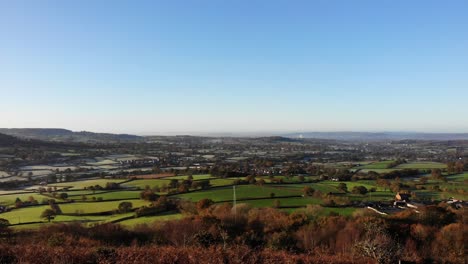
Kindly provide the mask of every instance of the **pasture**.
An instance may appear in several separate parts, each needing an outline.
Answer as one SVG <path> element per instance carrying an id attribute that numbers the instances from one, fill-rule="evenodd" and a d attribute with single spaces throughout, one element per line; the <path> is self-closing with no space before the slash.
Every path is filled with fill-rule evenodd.
<path id="1" fill-rule="evenodd" d="M 357 209 L 350 207 L 320 207 L 325 198 L 320 196 L 302 197 L 304 187 L 308 186 L 325 195 L 331 193 L 335 196 L 347 198 L 351 201 L 393 201 L 395 194 L 386 188 L 376 185 L 376 180 L 364 180 L 336 182 L 337 181 L 300 182 L 298 177 L 275 176 L 276 179 L 283 179 L 284 184 L 273 184 L 268 176 L 259 176 L 256 180 L 263 179 L 267 183 L 261 186 L 254 184 L 236 186 L 236 195 L 238 204 L 244 203 L 254 207 L 272 207 L 279 206 L 280 210 L 291 212 L 299 210 L 310 210 L 305 206 L 314 205 L 318 215 L 327 215 L 334 213 L 345 215 L 350 215 Z M 136 179 L 128 182 L 124 179 L 94 179 L 53 184 L 48 186 L 59 186 L 57 194 L 61 193 L 60 187 L 70 187 L 67 193 L 71 202 L 54 198 L 60 202 L 59 206 L 64 214 L 56 216 L 51 223 L 68 222 L 78 222 L 89 224 L 103 223 L 118 220 L 124 217 L 131 216 L 135 213 L 119 214 L 115 213 L 119 204 L 124 201 L 132 203 L 133 209 L 149 205 L 149 202 L 140 199 L 140 192 L 148 186 L 152 188 L 156 186 L 160 187 L 169 185 L 171 179 L 176 179 L 180 182 L 187 179 L 187 175 L 166 177 L 162 179 Z M 50 206 L 40 204 L 45 199 L 51 199 L 49 192 L 42 194 L 34 193 L 18 193 L 12 194 L 7 191 L 0 195 L 0 204 L 12 207 L 17 197 L 26 202 L 31 197 L 38 201 L 39 205 L 17 209 L 1 214 L 0 218 L 5 218 L 17 229 L 37 228 L 48 224 L 46 220 L 40 218 L 41 213 Z M 446 176 L 447 182 L 431 179 L 425 184 L 423 189 L 414 189 L 415 184 L 420 185 L 418 180 L 402 178 L 402 182 L 413 186 L 412 192 L 416 195 L 415 199 L 435 200 L 453 197 L 460 199 L 467 199 L 468 186 L 464 183 L 468 181 L 468 173 Z M 245 181 L 245 177 L 231 178 L 217 178 L 210 175 L 193 175 L 194 181 L 209 180 L 212 187 L 201 190 L 193 190 L 187 193 L 169 195 L 170 198 L 185 199 L 195 202 L 205 198 L 218 202 L 233 202 L 233 189 L 232 185 L 237 178 Z M 141 224 L 151 224 L 156 221 L 163 221 L 182 218 L 182 214 L 175 212 L 170 212 L 164 214 L 130 219 L 120 222 L 123 226 L 130 227 Z M 423 162 L 413 163 L 401 164 L 398 169 L 409 168 L 425 168 L 441 166 L 444 164 Z M 104 187 L 109 182 L 121 183 L 122 190 L 85 190 L 83 188 L 98 185 Z M 362 170 L 388 170 L 382 168 L 392 161 L 374 162 L 364 165 L 371 168 Z M 377 192 L 370 192 L 364 195 L 351 193 L 354 186 L 363 186 L 368 189 L 375 188 Z M 347 184 L 347 194 L 337 188 L 340 183 Z M 304 180 L 319 179 L 314 176 L 308 176 Z M 16 225 L 16 223 L 41 222 L 28 224 Z"/>
<path id="2" fill-rule="evenodd" d="M 125 191 L 112 191 L 85 195 L 86 199 L 88 200 L 92 200 L 94 196 L 95 200 L 96 199 L 100 198 L 104 200 L 128 199 L 139 199 L 140 197 L 140 192 L 142 191 L 127 191 L 123 190 Z M 77 197 L 75 198 L 81 200 L 83 200 L 81 196 Z"/>
<path id="3" fill-rule="evenodd" d="M 139 200 L 125 200 L 113 201 L 91 202 L 79 202 L 63 204 L 59 205 L 61 209 L 64 214 L 87 214 L 105 212 L 116 210 L 121 202 L 131 202 L 134 208 L 140 207 L 144 205 L 148 205 L 150 203 L 143 200 L 137 199 Z"/>
<path id="4" fill-rule="evenodd" d="M 121 179 L 93 179 L 91 180 L 85 180 L 69 182 L 56 183 L 52 184 L 48 184 L 47 187 L 51 186 L 52 187 L 59 187 L 64 188 L 69 187 L 71 191 L 72 190 L 81 190 L 85 188 L 85 187 L 89 187 L 97 185 L 100 185 L 101 187 L 105 187 L 106 183 L 110 182 L 119 183 L 125 181 Z"/>
<path id="5" fill-rule="evenodd" d="M 444 169 L 447 167 L 446 164 L 437 162 L 409 162 L 407 163 L 401 164 L 395 167 L 397 169 L 434 169 L 438 168 L 440 169 Z"/>
<path id="6" fill-rule="evenodd" d="M 270 195 L 274 192 L 274 196 L 278 196 L 301 195 L 301 190 L 297 189 L 292 189 L 277 187 L 248 185 L 236 186 L 236 196 L 238 200 L 242 199 L 263 198 L 271 197 Z M 231 201 L 233 198 L 233 187 L 223 187 L 221 188 L 211 189 L 202 191 L 198 191 L 187 193 L 175 195 L 174 197 L 191 200 L 192 201 L 198 201 L 205 198 L 211 199 L 216 202 L 223 201 Z"/>
<path id="7" fill-rule="evenodd" d="M 193 175 L 193 180 L 204 180 L 215 179 L 209 174 L 205 174 L 201 175 Z M 179 176 L 173 176 L 163 178 L 165 179 L 171 179 L 184 180 L 188 179 L 188 176 L 186 175 L 181 175 Z"/>
<path id="8" fill-rule="evenodd" d="M 170 182 L 170 180 L 166 179 L 138 179 L 132 181 L 121 184 L 122 187 L 132 187 L 141 189 L 145 189 L 147 185 L 148 186 L 151 188 L 158 186 L 157 187 L 167 186 Z"/>
<path id="9" fill-rule="evenodd" d="M 24 202 L 28 201 L 31 198 L 35 200 L 39 203 L 41 203 L 41 202 L 44 198 L 49 199 L 48 197 L 34 193 L 24 193 L 22 194 L 14 194 L 0 195 L 0 205 L 6 206 L 10 206 L 14 205 L 17 198 Z"/>
<path id="10" fill-rule="evenodd" d="M 119 222 L 122 225 L 129 228 L 144 224 L 149 225 L 153 224 L 155 222 L 165 221 L 172 220 L 180 219 L 184 216 L 182 214 L 174 212 L 169 212 L 167 213 L 155 216 L 148 216 L 130 219 Z"/>
<path id="11" fill-rule="evenodd" d="M 355 169 L 371 169 L 369 170 L 378 169 L 387 169 L 389 164 L 390 164 L 395 161 L 393 160 L 390 160 L 386 161 L 381 161 L 371 162 L 371 163 L 360 166 L 355 167 Z"/>

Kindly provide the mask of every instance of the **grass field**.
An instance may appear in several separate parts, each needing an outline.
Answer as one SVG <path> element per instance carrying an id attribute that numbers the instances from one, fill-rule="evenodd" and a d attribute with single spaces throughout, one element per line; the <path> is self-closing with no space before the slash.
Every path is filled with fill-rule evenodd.
<path id="1" fill-rule="evenodd" d="M 200 180 L 213 179 L 213 177 L 209 174 L 204 174 L 202 175 L 193 175 L 193 180 Z M 186 175 L 182 175 L 178 176 L 174 176 L 166 177 L 163 179 L 172 179 L 185 180 L 189 177 Z"/>
<path id="2" fill-rule="evenodd" d="M 120 203 L 126 201 L 131 202 L 134 208 L 140 207 L 144 205 L 148 205 L 149 203 L 143 200 L 123 200 L 121 201 L 111 201 L 105 202 L 107 201 L 99 202 L 79 202 L 64 204 L 60 205 L 62 212 L 66 214 L 75 213 L 94 213 L 110 211 L 117 209 Z"/>
<path id="3" fill-rule="evenodd" d="M 236 195 L 239 204 L 246 203 L 253 207 L 273 207 L 278 199 L 281 210 L 289 212 L 303 209 L 291 207 L 304 207 L 308 205 L 322 205 L 322 199 L 313 197 L 295 197 L 281 198 L 281 196 L 299 196 L 303 194 L 303 187 L 308 186 L 325 194 L 331 192 L 341 197 L 346 197 L 353 201 L 390 201 L 394 199 L 395 193 L 376 185 L 376 180 L 344 181 L 346 182 L 322 181 L 314 183 L 300 183 L 297 176 L 292 177 L 276 176 L 277 179 L 282 178 L 287 184 L 243 185 L 236 186 Z M 78 201 L 73 203 L 63 203 L 59 205 L 64 214 L 84 214 L 115 211 L 121 202 L 126 201 L 131 202 L 134 209 L 150 203 L 139 198 L 141 190 L 135 190 L 125 189 L 113 191 L 102 190 L 94 192 L 82 188 L 97 185 L 104 187 L 109 182 L 122 183 L 123 179 L 95 179 L 89 180 L 54 184 L 50 186 L 71 186 L 73 191 L 68 191 L 69 198 Z M 448 182 L 431 179 L 423 186 L 427 189 L 413 190 L 418 198 L 439 200 L 453 197 L 464 200 L 468 199 L 468 184 L 468 172 L 461 174 L 447 176 Z M 217 202 L 225 201 L 230 203 L 233 198 L 233 188 L 226 185 L 232 185 L 236 178 L 218 178 L 207 175 L 195 175 L 193 180 L 210 180 L 212 188 L 205 190 L 200 190 L 169 196 L 174 198 L 187 199 L 195 202 L 205 198 L 211 199 Z M 47 225 L 46 220 L 40 218 L 41 212 L 51 207 L 47 205 L 41 205 L 12 210 L 6 213 L 2 213 L 0 217 L 9 220 L 11 224 L 39 221 L 44 223 L 38 224 L 16 225 L 14 229 L 36 228 L 42 225 Z M 97 216 L 82 216 L 59 215 L 51 222 L 72 222 L 79 221 L 88 225 L 107 222 L 129 216 L 134 213 Z M 187 176 L 183 175 L 160 179 L 139 179 L 121 184 L 122 187 L 136 187 L 141 188 L 168 185 L 171 179 L 185 180 Z M 130 227 L 140 224 L 150 224 L 156 221 L 163 221 L 182 218 L 181 214 L 171 212 L 162 215 L 130 219 L 120 222 L 123 226 Z M 45 199 L 51 199 L 50 197 L 36 193 L 2 194 L 0 193 L 0 205 L 13 205 L 17 197 L 26 202 L 30 195 L 40 203 Z M 395 169 L 413 168 L 418 169 L 441 168 L 445 164 L 432 162 L 411 162 L 399 166 Z M 327 215 L 333 212 L 343 215 L 351 215 L 356 209 L 351 207 L 345 208 L 324 207 L 319 210 L 319 215 Z M 379 172 L 395 170 L 385 168 L 391 161 L 382 162 L 373 162 L 359 167 L 367 167 L 361 171 L 370 170 Z M 364 195 L 352 194 L 352 189 L 356 186 L 364 186 L 368 189 L 374 188 L 378 191 Z M 341 192 L 337 187 L 341 182 L 347 185 L 348 193 Z M 419 183 L 417 178 L 401 180 L 407 183 Z M 102 198 L 103 202 L 91 202 L 93 197 Z M 81 201 L 82 195 L 86 195 L 88 203 Z M 269 177 L 263 176 L 256 179 L 263 178 L 266 182 L 270 182 Z M 112 199 L 123 199 L 119 201 L 105 201 Z M 306 177 L 306 180 L 313 179 L 318 177 Z M 442 191 L 436 190 L 437 185 Z M 238 179 L 245 180 L 244 176 Z M 270 197 L 273 192 L 275 197 Z M 265 198 L 256 200 L 256 198 Z"/>
<path id="4" fill-rule="evenodd" d="M 220 186 L 233 185 L 233 184 L 235 180 L 234 179 L 226 178 L 228 179 L 216 178 L 214 179 L 210 179 L 210 182 L 211 186 L 215 187 Z"/>
<path id="5" fill-rule="evenodd" d="M 92 190 L 79 190 L 75 191 L 68 191 L 66 192 L 71 199 L 75 199 L 80 196 L 85 195 L 96 195 L 105 192 L 107 192 L 107 190 L 97 190 L 93 192 Z M 58 193 L 63 193 L 60 191 L 58 191 Z"/>
<path id="6" fill-rule="evenodd" d="M 387 169 L 387 166 L 391 163 L 395 161 L 391 160 L 388 160 L 390 161 L 382 161 L 374 162 L 361 166 L 355 167 L 355 169 Z"/>
<path id="7" fill-rule="evenodd" d="M 371 201 L 375 202 L 380 201 L 393 201 L 395 197 L 395 193 L 387 191 L 378 191 L 374 192 L 368 192 L 368 193 L 364 195 L 348 193 L 346 196 L 352 201 Z"/>
<path id="8" fill-rule="evenodd" d="M 128 213 L 126 214 L 118 214 L 107 216 L 75 216 L 59 215 L 54 218 L 50 223 L 46 220 L 38 217 L 36 221 L 43 221 L 40 223 L 27 224 L 11 226 L 15 230 L 36 229 L 44 226 L 51 225 L 59 223 L 64 223 L 79 222 L 88 226 L 93 224 L 97 224 L 109 222 L 114 220 L 128 216 L 133 215 L 133 213 Z M 14 221 L 14 218 L 12 223 L 10 220 L 10 223 L 15 224 L 19 223 Z M 23 220 L 22 223 L 26 223 Z"/>
<path id="9" fill-rule="evenodd" d="M 323 210 L 320 215 L 329 215 L 330 213 L 334 213 L 345 216 L 350 216 L 358 209 L 350 207 L 343 208 L 325 207 L 324 206 Z"/>
<path id="10" fill-rule="evenodd" d="M 285 176 L 274 176 L 274 179 L 279 180 L 280 178 L 285 183 L 302 183 L 299 178 L 298 176 L 287 177 Z M 264 182 L 270 183 L 276 181 L 274 180 L 273 181 L 269 178 L 271 177 L 263 176 L 262 177 L 258 177 L 255 179 L 262 179 L 266 181 Z M 310 181 L 311 180 L 316 179 L 319 177 L 311 176 L 308 176 L 304 177 L 304 182 Z"/>
<path id="11" fill-rule="evenodd" d="M 468 181 L 468 173 L 465 173 L 447 176 L 448 181 L 444 182 L 440 180 L 429 180 L 427 184 L 425 184 L 426 190 L 419 190 L 415 192 L 422 197 L 433 199 L 447 199 L 453 197 L 457 199 L 466 200 L 468 199 L 468 184 L 465 183 Z M 442 191 L 433 190 L 437 185 Z"/>
<path id="12" fill-rule="evenodd" d="M 7 220 L 12 224 L 37 221 L 41 221 L 44 220 L 40 218 L 41 213 L 46 209 L 50 208 L 50 206 L 48 205 L 45 205 L 41 206 L 36 206 L 17 209 L 14 210 L 9 212 L 3 213 L 1 214 L 1 218 L 3 218 Z"/>
<path id="13" fill-rule="evenodd" d="M 141 179 L 143 180 L 137 179 L 139 180 L 134 180 L 120 185 L 123 187 L 137 187 L 141 189 L 145 189 L 147 185 L 148 186 L 151 188 L 155 187 L 156 186 L 160 187 L 164 185 L 168 185 L 170 182 L 170 180 L 166 179 Z"/>
<path id="14" fill-rule="evenodd" d="M 301 194 L 304 187 L 308 186 L 314 189 L 314 190 L 318 190 L 324 194 L 331 192 L 338 192 L 340 191 L 333 186 L 333 185 L 320 182 L 318 183 L 312 183 L 296 184 L 272 185 L 273 186 L 277 186 L 275 187 L 286 189 L 295 190 Z"/>
<path id="15" fill-rule="evenodd" d="M 408 162 L 410 163 L 401 164 L 395 167 L 397 169 L 431 169 L 438 168 L 442 169 L 446 168 L 446 164 L 435 162 Z"/>
<path id="16" fill-rule="evenodd" d="M 447 180 L 448 179 L 451 181 L 465 183 L 463 182 L 468 181 L 468 172 L 465 172 L 465 173 L 453 175 L 447 176 Z"/>
<path id="17" fill-rule="evenodd" d="M 331 213 L 337 214 L 345 216 L 351 216 L 357 209 L 358 208 L 348 207 L 343 208 L 339 207 L 318 207 L 320 208 L 316 211 L 317 216 L 327 216 Z M 290 213 L 297 211 L 298 212 L 307 212 L 307 209 L 280 209 L 283 211 Z"/>
<path id="18" fill-rule="evenodd" d="M 364 180 L 366 181 L 342 181 L 338 182 L 332 181 L 324 181 L 320 183 L 323 184 L 328 185 L 336 187 L 341 183 L 343 183 L 347 185 L 348 192 L 349 191 L 350 191 L 356 186 L 363 186 L 367 188 L 368 190 L 371 188 L 376 188 L 376 190 L 380 191 L 384 191 L 384 188 L 376 185 L 374 181 L 368 180 Z"/>
<path id="19" fill-rule="evenodd" d="M 0 196 L 5 195 L 7 195 L 17 193 L 31 193 L 31 191 L 27 190 L 0 190 Z"/>
<path id="20" fill-rule="evenodd" d="M 391 169 L 361 169 L 360 172 L 369 173 L 367 172 L 373 171 L 380 174 L 384 173 L 388 173 L 399 169 L 393 168 L 389 168 Z"/>
<path id="21" fill-rule="evenodd" d="M 22 199 L 20 200 L 24 202 L 27 201 L 28 201 L 29 197 L 32 197 L 40 203 L 44 198 L 51 199 L 47 197 L 39 194 L 33 193 L 26 193 L 24 194 L 14 194 L 4 195 L 0 195 L 0 205 L 6 206 L 10 206 L 15 204 L 15 202 L 16 198 Z"/>
<path id="22" fill-rule="evenodd" d="M 140 198 L 140 192 L 142 191 L 111 191 L 113 192 L 109 192 L 98 194 L 92 194 L 86 195 L 87 200 L 91 200 L 93 196 L 97 198 L 96 199 L 100 197 L 104 200 L 119 199 L 129 199 Z M 75 198 L 81 200 L 81 196 L 79 196 Z"/>
<path id="23" fill-rule="evenodd" d="M 107 182 L 112 182 L 119 183 L 125 181 L 121 179 L 95 179 L 93 180 L 88 180 L 69 182 L 50 184 L 47 186 L 68 187 L 72 187 L 69 189 L 74 190 L 80 190 L 91 186 L 100 185 L 101 187 L 105 187 Z"/>
<path id="24" fill-rule="evenodd" d="M 310 204 L 320 204 L 322 203 L 321 199 L 317 198 L 301 197 L 296 197 L 292 198 L 275 198 L 269 199 L 255 200 L 243 201 L 240 203 L 245 203 L 250 205 L 253 207 L 272 207 L 274 206 L 277 199 L 280 203 L 280 207 L 287 207 L 306 206 Z"/>
<path id="25" fill-rule="evenodd" d="M 270 197 L 270 194 L 273 193 L 277 196 L 298 195 L 302 194 L 301 190 L 292 188 L 287 188 L 264 186 L 246 185 L 236 186 L 236 193 L 237 199 L 259 198 Z M 205 198 L 211 199 L 214 201 L 228 201 L 233 199 L 233 188 L 229 187 L 224 188 L 214 189 L 204 191 L 200 191 L 176 195 L 175 197 L 185 199 L 189 199 L 193 201 L 198 201 Z"/>
<path id="26" fill-rule="evenodd" d="M 147 224 L 149 225 L 155 222 L 171 220 L 180 219 L 184 216 L 180 213 L 168 212 L 169 213 L 155 216 L 151 216 L 135 218 L 127 220 L 118 223 L 120 224 L 127 227 L 133 227 L 137 225 L 143 224 Z"/>

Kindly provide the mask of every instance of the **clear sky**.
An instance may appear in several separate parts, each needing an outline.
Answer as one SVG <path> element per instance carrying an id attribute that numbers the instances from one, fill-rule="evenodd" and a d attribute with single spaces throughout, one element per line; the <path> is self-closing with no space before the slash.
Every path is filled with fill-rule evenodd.
<path id="1" fill-rule="evenodd" d="M 16 1 L 0 1 L 0 127 L 60 127 L 75 130 L 134 133 L 292 131 L 389 131 L 468 132 L 468 0 L 435 1 L 423 0 L 370 1 L 324 0 L 206 1 L 202 0 L 132 1 L 98 0 L 62 1 Z"/>

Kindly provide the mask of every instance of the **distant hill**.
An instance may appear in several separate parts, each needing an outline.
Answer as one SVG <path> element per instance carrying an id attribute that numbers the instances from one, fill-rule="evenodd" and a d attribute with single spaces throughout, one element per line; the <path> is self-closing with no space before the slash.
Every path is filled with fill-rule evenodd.
<path id="1" fill-rule="evenodd" d="M 77 132 L 65 129 L 49 128 L 13 128 L 9 129 L 5 128 L 0 128 L 0 133 L 20 138 L 33 139 L 48 141 L 70 142 L 95 143 L 104 143 L 127 142 L 134 142 L 143 141 L 143 137 L 138 136 L 134 135 L 122 134 L 98 133 L 89 132 L 85 131 Z"/>
<path id="2" fill-rule="evenodd" d="M 20 142 L 21 141 L 17 138 L 9 135 L 3 134 L 0 133 L 0 146 L 11 146 L 16 144 Z"/>
<path id="3" fill-rule="evenodd" d="M 284 143 L 295 142 L 299 140 L 294 138 L 288 137 L 275 136 L 271 136 L 269 137 L 265 137 L 253 138 L 253 139 L 267 143 L 277 143 L 284 142 Z"/>
<path id="4" fill-rule="evenodd" d="M 301 133 L 292 133 L 284 135 L 285 137 L 296 138 L 305 138 L 328 139 L 336 140 L 357 141 L 376 141 L 399 140 L 468 140 L 468 133 L 429 133 L 407 132 L 375 132 L 377 133 L 369 132 L 305 132 Z"/>

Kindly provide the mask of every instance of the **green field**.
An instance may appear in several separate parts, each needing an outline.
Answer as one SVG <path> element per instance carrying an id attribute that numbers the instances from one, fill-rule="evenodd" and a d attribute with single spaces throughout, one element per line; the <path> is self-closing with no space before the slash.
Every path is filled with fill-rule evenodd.
<path id="1" fill-rule="evenodd" d="M 465 172 L 465 173 L 453 175 L 447 176 L 447 179 L 451 181 L 457 182 L 464 183 L 467 181 L 468 181 L 468 172 Z"/>
<path id="2" fill-rule="evenodd" d="M 29 197 L 33 197 L 39 203 L 41 203 L 44 198 L 48 199 L 52 199 L 51 198 L 35 193 L 26 193 L 24 194 L 14 194 L 4 195 L 0 195 L 0 205 L 6 206 L 10 206 L 15 204 L 16 197 L 17 198 L 24 202 L 28 201 Z"/>
<path id="3" fill-rule="evenodd" d="M 323 184 L 328 185 L 336 187 L 341 183 L 343 183 L 347 185 L 348 192 L 349 191 L 350 191 L 356 186 L 363 186 L 367 188 L 368 190 L 372 188 L 376 188 L 376 190 L 380 191 L 384 191 L 384 188 L 376 185 L 375 181 L 369 180 L 365 180 L 361 181 L 342 181 L 338 182 L 332 181 L 324 181 L 320 183 Z"/>
<path id="4" fill-rule="evenodd" d="M 278 188 L 282 188 L 286 189 L 295 190 L 301 194 L 302 194 L 303 190 L 304 187 L 308 186 L 323 193 L 324 194 L 331 192 L 336 193 L 334 192 L 339 192 L 338 188 L 337 190 L 334 185 L 320 182 L 318 183 L 312 183 L 296 184 L 272 185 L 273 186 L 277 186 Z"/>
<path id="5" fill-rule="evenodd" d="M 321 199 L 317 198 L 301 197 L 296 197 L 292 198 L 274 198 L 270 199 L 254 200 L 243 201 L 239 203 L 245 203 L 250 205 L 253 207 L 272 207 L 274 206 L 277 199 L 280 203 L 280 207 L 293 207 L 306 206 L 310 204 L 320 204 L 322 203 Z"/>
<path id="6" fill-rule="evenodd" d="M 64 223 L 79 222 L 85 224 L 93 224 L 109 222 L 118 219 L 128 216 L 133 215 L 133 213 L 122 214 L 118 214 L 106 216 L 78 216 L 58 215 L 49 223 L 44 219 L 40 218 L 40 214 L 41 214 L 43 210 L 47 209 L 47 206 L 39 208 L 23 208 L 27 210 L 18 211 L 18 215 L 6 215 L 5 219 L 9 220 L 10 224 L 14 224 L 13 228 L 16 230 L 31 229 L 36 229 L 43 226 L 51 224 L 60 223 Z M 17 225 L 15 224 L 22 223 L 26 223 L 29 222 L 42 222 L 38 223 Z"/>
<path id="7" fill-rule="evenodd" d="M 135 218 L 119 222 L 119 224 L 120 224 L 127 227 L 133 227 L 137 225 L 144 224 L 151 224 L 155 222 L 173 220 L 178 219 L 182 219 L 183 215 L 179 213 L 169 212 L 165 214 L 155 216 L 151 216 Z"/>
<path id="8" fill-rule="evenodd" d="M 389 168 L 387 167 L 390 163 L 394 162 L 394 160 L 391 160 L 387 161 L 382 161 L 374 162 L 361 166 L 355 167 L 355 169 L 385 169 Z"/>
<path id="9" fill-rule="evenodd" d="M 105 187 L 107 182 L 112 182 L 119 183 L 125 181 L 121 179 L 96 179 L 94 180 L 88 180 L 80 181 L 68 182 L 51 184 L 47 185 L 54 187 L 54 186 L 61 187 L 70 187 L 71 190 L 80 190 L 91 186 L 100 185 L 101 187 Z"/>
<path id="10" fill-rule="evenodd" d="M 209 174 L 204 174 L 202 175 L 193 175 L 193 180 L 202 180 L 213 179 L 213 177 Z M 176 176 L 166 177 L 163 179 L 172 179 L 185 180 L 189 177 L 186 175 L 182 175 L 180 176 Z"/>
<path id="11" fill-rule="evenodd" d="M 131 202 L 134 208 L 140 207 L 144 205 L 148 205 L 149 202 L 142 200 L 124 200 L 120 201 L 86 202 L 78 202 L 59 205 L 61 209 L 64 214 L 69 214 L 80 213 L 80 214 L 104 212 L 115 210 L 117 209 L 120 203 L 126 201 Z"/>
<path id="12" fill-rule="evenodd" d="M 348 207 L 343 207 L 345 208 L 339 207 L 319 207 L 318 211 L 316 212 L 317 216 L 327 216 L 331 213 L 337 214 L 345 216 L 351 216 L 357 209 L 358 208 Z M 298 212 L 308 212 L 306 208 L 300 209 L 281 209 L 281 210 L 289 213 Z"/>
<path id="13" fill-rule="evenodd" d="M 83 195 L 99 195 L 97 194 L 108 192 L 108 190 L 97 190 L 93 192 L 92 190 L 79 190 L 73 191 L 73 190 L 71 191 L 66 191 L 70 199 L 74 199 L 78 198 Z M 62 193 L 62 191 L 58 191 L 58 193 Z"/>
<path id="14" fill-rule="evenodd" d="M 435 162 L 408 162 L 410 163 L 401 164 L 395 167 L 397 169 L 433 169 L 437 168 L 444 169 L 446 168 L 446 164 Z"/>
<path id="15" fill-rule="evenodd" d="M 151 188 L 155 187 L 156 186 L 161 187 L 164 185 L 168 185 L 170 182 L 171 181 L 165 178 L 166 179 L 139 179 L 124 183 L 125 184 L 121 184 L 122 187 L 136 187 L 141 189 L 145 189 L 147 185 L 148 186 Z"/>
<path id="16" fill-rule="evenodd" d="M 325 207 L 324 206 L 322 214 L 320 215 L 329 215 L 330 213 L 334 213 L 345 216 L 350 216 L 358 209 L 350 207 L 343 208 Z"/>
<path id="17" fill-rule="evenodd" d="M 380 174 L 384 173 L 388 173 L 399 169 L 393 168 L 389 168 L 391 169 L 361 169 L 360 172 L 367 173 L 371 171 L 373 171 Z"/>
<path id="18" fill-rule="evenodd" d="M 281 180 L 285 183 L 302 183 L 299 178 L 298 176 L 293 176 L 289 177 L 283 176 L 274 176 L 274 180 L 275 178 L 276 180 L 283 179 Z M 275 180 L 271 181 L 270 177 L 264 176 L 261 177 L 256 177 L 257 180 L 261 179 L 265 180 L 266 183 L 270 183 L 274 182 Z M 307 182 L 318 178 L 319 177 L 311 176 L 307 176 L 305 177 L 304 178 L 304 182 Z"/>
<path id="19" fill-rule="evenodd" d="M 85 195 L 88 201 L 89 200 L 93 199 L 94 196 L 96 199 L 101 198 L 104 200 L 125 199 L 139 199 L 140 197 L 140 192 L 142 191 L 128 191 L 122 190 L 124 191 L 115 191 L 103 193 Z M 73 198 L 77 200 L 82 200 L 82 196 L 78 196 Z"/>
<path id="20" fill-rule="evenodd" d="M 270 184 L 270 177 L 264 176 L 255 179 L 264 179 L 266 183 L 262 186 L 256 185 L 236 185 L 236 195 L 238 204 L 244 203 L 254 207 L 274 207 L 277 200 L 282 211 L 293 212 L 309 205 L 318 205 L 323 204 L 322 197 L 302 197 L 304 187 L 308 186 L 326 195 L 331 192 L 337 197 L 341 197 L 354 201 L 390 201 L 394 199 L 395 193 L 376 185 L 376 180 L 340 181 L 323 181 L 311 183 L 299 183 L 299 177 L 274 176 L 277 179 L 281 178 L 286 182 L 282 184 Z M 95 191 L 83 190 L 84 187 L 100 185 L 104 188 L 107 182 L 121 182 L 125 180 L 111 179 L 98 179 L 55 184 L 51 186 L 70 186 L 74 190 L 68 191 L 69 199 L 76 201 L 71 203 L 55 198 L 64 214 L 89 214 L 115 211 L 121 202 L 128 201 L 136 208 L 149 204 L 149 202 L 139 199 L 141 190 L 133 190 L 129 188 L 142 188 L 168 185 L 171 179 L 185 180 L 188 176 L 176 176 L 171 178 L 157 179 L 139 179 L 121 184 L 124 189 L 118 190 L 101 190 Z M 414 189 L 415 184 L 421 188 L 418 178 L 402 179 L 403 182 L 413 187 L 409 190 L 415 193 L 417 199 L 439 200 L 451 197 L 464 200 L 468 199 L 468 172 L 461 174 L 446 176 L 447 182 L 440 180 L 431 179 L 422 187 L 426 189 Z M 233 178 L 218 178 L 207 175 L 195 175 L 193 180 L 205 180 L 209 179 L 212 187 L 205 190 L 198 190 L 181 194 L 169 195 L 171 198 L 186 199 L 196 202 L 205 198 L 211 199 L 216 202 L 231 202 L 233 198 L 233 189 L 232 185 L 237 178 L 245 181 L 245 177 Z M 40 218 L 41 213 L 50 207 L 48 204 L 17 209 L 1 214 L 0 218 L 5 218 L 12 224 L 38 221 L 43 223 L 35 224 L 15 225 L 14 229 L 36 228 L 48 224 L 45 219 Z M 78 221 L 88 225 L 116 220 L 133 215 L 133 213 L 96 216 L 70 215 L 59 215 L 51 222 L 73 222 Z M 130 227 L 140 224 L 150 224 L 156 221 L 163 221 L 182 218 L 181 214 L 174 212 L 170 212 L 162 215 L 138 218 L 134 218 L 120 222 L 123 226 Z M 44 194 L 32 193 L 0 194 L 0 204 L 10 206 L 14 205 L 16 198 L 27 201 L 30 195 L 40 203 L 45 199 L 53 199 Z M 437 168 L 445 165 L 440 163 L 430 162 L 411 162 L 400 166 L 396 169 L 413 168 L 422 169 Z M 327 215 L 332 212 L 344 215 L 350 215 L 357 209 L 350 207 L 343 208 L 329 207 L 320 207 L 318 215 Z M 385 168 L 391 161 L 369 163 L 360 167 L 369 167 L 361 171 L 370 170 L 380 171 L 393 170 Z M 364 195 L 350 193 L 355 186 L 365 186 L 368 190 L 375 187 L 377 192 L 370 192 Z M 348 190 L 347 194 L 336 188 L 341 183 L 345 183 Z M 82 201 L 83 194 L 87 197 L 87 202 Z M 93 197 L 97 199 L 102 198 L 101 202 L 93 201 Z M 307 181 L 318 177 L 305 177 Z M 285 196 L 300 196 L 298 197 L 283 197 Z M 441 190 L 436 190 L 437 185 Z"/>
<path id="21" fill-rule="evenodd" d="M 210 179 L 210 182 L 211 186 L 215 187 L 222 186 L 233 185 L 234 181 L 235 181 L 234 179 L 226 178 L 227 179 L 220 178 L 216 178 L 214 179 Z"/>
<path id="22" fill-rule="evenodd" d="M 261 198 L 266 197 L 270 197 L 270 194 L 273 193 L 277 196 L 298 195 L 302 194 L 301 190 L 297 189 L 265 186 L 245 185 L 236 187 L 236 193 L 237 199 Z M 214 201 L 229 201 L 233 199 L 233 188 L 229 187 L 225 187 L 227 188 L 212 189 L 204 191 L 199 191 L 188 193 L 176 195 L 174 196 L 183 199 L 188 199 L 194 201 L 198 201 L 205 198 L 211 199 Z"/>
<path id="23" fill-rule="evenodd" d="M 31 193 L 31 191 L 27 190 L 0 190 L 0 195 L 5 195 L 19 193 Z"/>
<path id="24" fill-rule="evenodd" d="M 447 176 L 448 181 L 444 182 L 440 180 L 435 180 L 431 179 L 424 186 L 427 190 L 416 190 L 416 194 L 427 199 L 447 199 L 453 197 L 457 199 L 466 200 L 468 199 L 468 184 L 465 183 L 468 181 L 468 173 Z M 442 191 L 433 190 L 437 185 Z"/>
<path id="25" fill-rule="evenodd" d="M 46 209 L 50 208 L 50 206 L 48 205 L 45 205 L 41 206 L 35 206 L 22 208 L 13 210 L 9 212 L 3 213 L 0 216 L 0 217 L 5 219 L 9 221 L 11 223 L 9 224 L 14 224 L 28 222 L 40 221 L 44 220 L 40 218 L 41 213 Z"/>

